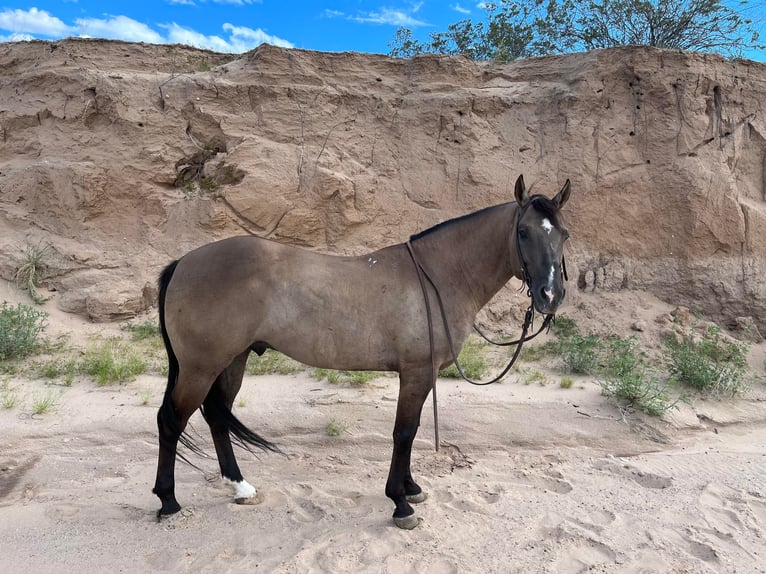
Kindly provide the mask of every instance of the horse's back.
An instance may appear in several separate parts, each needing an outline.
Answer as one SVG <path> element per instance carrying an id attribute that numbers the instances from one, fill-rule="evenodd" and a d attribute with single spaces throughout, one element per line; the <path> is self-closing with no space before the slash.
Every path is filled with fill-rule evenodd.
<path id="1" fill-rule="evenodd" d="M 392 329 L 402 328 L 399 313 L 421 300 L 418 292 L 410 288 L 412 269 L 402 259 L 402 246 L 388 248 L 359 257 L 343 257 L 319 254 L 307 250 L 252 236 L 225 239 L 200 247 L 180 259 L 167 290 L 165 315 L 171 340 L 176 339 L 181 347 L 177 352 L 195 361 L 201 348 L 216 349 L 228 360 L 255 342 L 262 342 L 307 364 L 350 369 L 395 369 L 396 351 L 391 346 Z"/>

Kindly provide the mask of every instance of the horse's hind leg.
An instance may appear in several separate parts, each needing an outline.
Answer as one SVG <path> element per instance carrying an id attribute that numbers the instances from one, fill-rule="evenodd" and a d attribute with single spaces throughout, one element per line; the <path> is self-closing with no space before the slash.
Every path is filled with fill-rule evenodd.
<path id="1" fill-rule="evenodd" d="M 417 372 L 408 371 L 400 374 L 400 385 L 393 437 L 394 443 L 391 465 L 386 486 L 386 495 L 393 500 L 396 506 L 393 516 L 395 524 L 401 528 L 412 529 L 419 523 L 410 504 L 425 500 L 425 495 L 412 477 L 410 467 L 412 445 L 419 426 L 423 404 L 433 385 L 431 372 L 428 368 Z"/>
<path id="2" fill-rule="evenodd" d="M 223 408 L 230 412 L 235 398 L 241 387 L 249 350 L 234 359 L 232 363 L 218 376 L 203 403 L 204 414 L 211 431 L 219 463 L 222 479 L 233 487 L 235 500 L 238 504 L 245 504 L 255 501 L 256 489 L 244 479 L 238 466 L 232 447 L 229 428 L 225 421 Z"/>
<path id="3" fill-rule="evenodd" d="M 201 377 L 196 373 L 187 374 L 181 373 L 166 393 L 157 415 L 157 421 L 159 433 L 159 449 L 157 475 L 153 492 L 161 499 L 161 508 L 158 512 L 158 518 L 164 515 L 170 515 L 178 512 L 181 508 L 175 497 L 175 481 L 174 477 L 175 463 L 178 443 L 191 415 L 199 408 L 210 387 L 212 381 L 200 383 Z M 189 441 L 183 442 L 194 451 L 196 447 Z M 170 379 L 176 377 L 171 370 Z"/>

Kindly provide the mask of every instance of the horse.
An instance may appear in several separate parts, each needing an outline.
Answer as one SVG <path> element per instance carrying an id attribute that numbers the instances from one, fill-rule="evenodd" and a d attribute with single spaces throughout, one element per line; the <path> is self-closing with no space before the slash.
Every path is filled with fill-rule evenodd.
<path id="1" fill-rule="evenodd" d="M 255 501 L 256 489 L 242 477 L 231 442 L 281 453 L 277 446 L 251 430 L 230 411 L 243 379 L 248 354 L 274 349 L 307 365 L 330 369 L 396 371 L 399 375 L 399 389 L 393 433 L 393 451 L 385 492 L 395 505 L 393 520 L 399 528 L 412 529 L 419 523 L 411 504 L 424 501 L 427 495 L 413 479 L 410 468 L 411 452 L 424 404 L 440 369 L 457 360 L 454 347 L 461 348 L 480 309 L 514 276 L 525 281 L 536 312 L 553 315 L 566 295 L 563 249 L 569 234 L 559 215 L 571 192 L 569 179 L 553 198 L 528 193 L 522 176 L 517 177 L 514 192 L 515 200 L 448 220 L 411 237 L 409 241 L 359 256 L 325 255 L 251 235 L 228 238 L 199 247 L 167 265 L 159 276 L 159 321 L 169 363 L 167 388 L 157 415 L 159 450 L 154 492 L 161 500 L 158 519 L 181 510 L 175 496 L 175 464 L 179 442 L 192 450 L 197 447 L 184 431 L 190 416 L 199 408 L 210 428 L 223 481 L 231 485 L 235 501 L 243 505 Z"/>

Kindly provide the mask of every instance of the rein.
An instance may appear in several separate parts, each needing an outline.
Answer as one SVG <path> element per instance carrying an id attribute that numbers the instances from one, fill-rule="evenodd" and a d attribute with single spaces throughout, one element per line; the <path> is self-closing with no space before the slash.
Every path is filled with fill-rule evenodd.
<path id="1" fill-rule="evenodd" d="M 438 453 L 440 443 L 439 436 L 438 413 L 436 386 L 436 372 L 433 330 L 433 320 L 426 281 L 430 283 L 435 293 L 450 350 L 454 364 L 461 377 L 468 383 L 478 386 L 484 386 L 496 383 L 503 379 L 515 363 L 519 356 L 524 343 L 536 337 L 555 320 L 555 314 L 547 314 L 540 328 L 531 336 L 527 336 L 529 329 L 533 327 L 535 311 L 532 302 L 527 308 L 520 338 L 514 341 L 504 342 L 496 342 L 490 339 L 474 324 L 473 327 L 482 338 L 489 343 L 498 346 L 506 346 L 517 345 L 514 353 L 508 364 L 499 375 L 489 381 L 481 382 L 470 379 L 465 373 L 459 361 L 447 318 L 444 304 L 438 288 L 415 254 L 411 237 L 405 244 L 413 261 L 424 298 L 425 303 L 429 337 L 429 347 L 431 359 L 432 390 L 433 398 L 435 449 Z M 517 236 L 516 244 L 517 253 L 522 269 L 522 280 L 529 286 L 527 269 L 521 250 Z M 518 224 L 527 206 L 518 210 L 516 221 L 516 227 L 518 235 Z M 562 260 L 564 278 L 567 279 L 565 264 Z M 531 298 L 531 290 L 527 289 L 527 295 Z"/>

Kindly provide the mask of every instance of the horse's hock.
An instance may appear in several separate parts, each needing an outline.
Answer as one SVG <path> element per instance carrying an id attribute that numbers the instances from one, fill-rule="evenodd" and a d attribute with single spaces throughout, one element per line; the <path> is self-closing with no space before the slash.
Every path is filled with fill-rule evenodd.
<path id="1" fill-rule="evenodd" d="M 723 324 L 752 316 L 760 332 L 766 332 L 766 125 L 761 109 L 766 93 L 766 66 L 752 62 L 648 48 L 624 48 L 498 64 L 435 56 L 402 60 L 373 55 L 320 53 L 263 46 L 244 55 L 224 55 L 187 48 L 91 40 L 0 44 L 0 248 L 0 276 L 13 278 L 13 257 L 26 244 L 51 244 L 67 263 L 49 282 L 65 308 L 100 321 L 127 317 L 153 303 L 144 293 L 163 263 L 213 239 L 249 232 L 332 253 L 359 253 L 406 239 L 412 233 L 453 216 L 512 199 L 513 179 L 523 171 L 531 191 L 556 189 L 570 176 L 576 193 L 568 210 L 570 283 L 584 290 L 638 289 L 652 292 L 670 303 L 698 309 Z M 190 193 L 190 181 L 201 189 Z"/>

